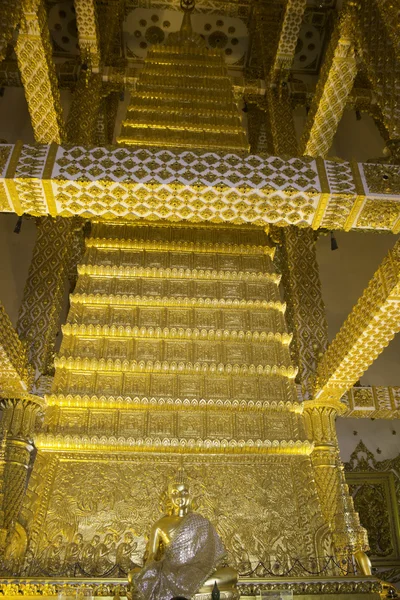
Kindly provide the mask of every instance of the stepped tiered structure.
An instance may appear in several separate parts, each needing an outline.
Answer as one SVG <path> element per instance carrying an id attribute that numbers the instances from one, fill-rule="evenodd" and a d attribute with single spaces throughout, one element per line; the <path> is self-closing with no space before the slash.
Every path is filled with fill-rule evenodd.
<path id="1" fill-rule="evenodd" d="M 306 437 L 294 381 L 296 370 L 291 363 L 289 348 L 291 337 L 287 330 L 278 286 L 280 278 L 273 268 L 274 249 L 261 229 L 200 227 L 196 228 L 94 223 L 83 262 L 78 268 L 79 275 L 58 358 L 52 393 L 46 398 L 49 406 L 38 445 L 45 470 L 53 462 L 52 492 L 36 543 L 32 576 L 52 569 L 45 551 L 53 528 L 72 511 L 75 516 L 59 543 L 67 548 L 79 533 L 88 544 L 98 535 L 102 539 L 109 535 L 119 543 L 130 531 L 139 547 L 158 513 L 159 498 L 182 459 L 200 509 L 215 522 L 235 564 L 246 572 L 265 560 L 268 567 L 278 561 L 285 570 L 295 558 L 323 560 L 327 532 L 320 537 L 323 525 L 310 459 L 312 445 Z M 75 567 L 93 574 L 105 574 L 93 555 L 93 564 L 80 564 Z M 58 571 L 65 576 L 73 567 L 67 559 Z M 58 447 L 69 456 L 52 452 Z M 83 509 L 80 515 L 75 512 L 80 503 Z M 277 508 L 285 498 L 281 512 Z M 43 471 L 33 477 L 43 478 Z"/>
<path id="2" fill-rule="evenodd" d="M 232 80 L 228 75 L 222 50 L 207 48 L 203 39 L 192 32 L 189 12 L 185 12 L 183 25 L 179 33 L 171 34 L 166 45 L 156 45 L 148 52 L 143 69 L 140 72 L 136 88 L 131 97 L 131 102 L 118 141 L 122 144 L 144 147 L 196 149 L 242 153 L 249 151 L 249 146 L 233 92 Z"/>
<path id="3" fill-rule="evenodd" d="M 250 227 L 182 226 L 94 222 L 76 284 L 58 358 L 52 391 L 46 398 L 48 407 L 41 432 L 36 439 L 38 454 L 28 493 L 30 557 L 27 567 L 29 575 L 124 575 L 130 562 L 140 564 L 149 527 L 158 516 L 163 493 L 179 465 L 186 470 L 197 509 L 216 524 L 232 562 L 242 575 L 289 572 L 296 564 L 295 574 L 304 569 L 327 569 L 333 540 L 318 494 L 311 455 L 314 446 L 297 395 L 289 347 L 292 337 L 287 331 L 279 287 L 280 278 L 273 266 L 274 249 L 263 229 Z M 47 481 L 48 496 L 35 505 L 43 481 Z M 124 562 L 118 549 L 129 540 Z M 338 564 L 329 564 L 329 574 L 336 573 Z"/>

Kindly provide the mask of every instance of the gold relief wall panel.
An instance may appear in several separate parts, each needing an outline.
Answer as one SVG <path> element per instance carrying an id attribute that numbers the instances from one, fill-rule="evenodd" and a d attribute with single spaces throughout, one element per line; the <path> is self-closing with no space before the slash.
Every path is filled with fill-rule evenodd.
<path id="1" fill-rule="evenodd" d="M 153 411 L 148 414 L 148 420 L 147 435 L 151 437 L 176 437 L 175 416 L 172 412 L 160 411 Z"/>
<path id="2" fill-rule="evenodd" d="M 199 412 L 186 411 L 178 414 L 178 433 L 179 437 L 186 438 L 200 438 L 204 437 L 204 420 Z"/>
<path id="3" fill-rule="evenodd" d="M 87 429 L 87 424 L 85 412 L 78 409 L 74 410 L 70 410 L 60 412 L 59 427 L 63 432 L 65 434 L 74 434 L 85 433 Z"/>
<path id="4" fill-rule="evenodd" d="M 45 495 L 49 499 L 47 505 L 42 504 L 43 500 L 29 506 L 33 509 L 29 525 L 30 540 L 27 569 L 29 575 L 67 575 L 75 560 L 76 574 L 101 576 L 115 568 L 114 576 L 123 565 L 118 564 L 118 548 L 128 532 L 132 534 L 136 547 L 132 548 L 131 561 L 141 565 L 146 537 L 152 524 L 161 514 L 164 508 L 162 501 L 167 485 L 180 463 L 179 457 L 133 455 L 122 458 L 111 455 L 85 455 L 75 456 L 61 455 L 41 457 L 39 461 L 41 469 L 32 476 L 27 498 L 32 498 L 44 481 L 50 486 Z M 215 457 L 186 457 L 184 464 L 188 474 L 195 508 L 214 523 L 226 546 L 231 564 L 237 565 L 243 574 L 256 567 L 260 560 L 271 566 L 276 562 L 289 567 L 296 556 L 306 562 L 311 556 L 324 556 L 323 541 L 317 532 L 323 524 L 319 510 L 309 459 L 301 457 L 263 457 L 241 458 Z M 73 542 L 77 541 L 77 533 L 82 536 L 79 540 L 79 552 L 72 558 L 70 552 Z M 196 431 L 196 422 L 191 415 L 186 415 L 186 427 Z M 91 545 L 99 549 L 102 543 L 102 552 L 90 553 L 84 550 Z M 45 498 L 41 489 L 38 497 Z"/>
<path id="5" fill-rule="evenodd" d="M 144 412 L 121 411 L 119 414 L 119 431 L 120 435 L 139 437 L 145 429 L 145 425 L 147 414 Z"/>
<path id="6" fill-rule="evenodd" d="M 152 375 L 151 380 L 150 395 L 155 397 L 159 396 L 164 397 L 169 397 L 175 395 L 177 392 L 176 387 L 176 375 L 169 375 L 159 374 L 156 376 Z"/>
<path id="7" fill-rule="evenodd" d="M 222 411 L 215 414 L 208 412 L 207 415 L 206 428 L 207 426 L 207 439 L 222 439 L 226 438 L 228 439 L 233 437 L 233 431 L 234 415 L 228 412 Z"/>
<path id="8" fill-rule="evenodd" d="M 119 247 L 135 248 L 144 243 L 144 247 L 159 247 L 164 243 L 169 245 L 165 249 L 188 248 L 192 250 L 193 246 L 207 252 L 232 252 L 231 244 L 240 247 L 244 245 L 258 246 L 267 252 L 270 246 L 264 232 L 261 228 L 254 228 L 250 229 L 239 227 L 215 227 L 199 223 L 193 228 L 183 223 L 167 224 L 163 226 L 159 223 L 155 226 L 147 222 L 136 222 L 134 232 L 132 234 L 132 224 L 124 222 L 105 223 L 101 221 L 93 221 L 92 239 L 87 241 L 87 247 L 109 247 L 114 243 Z"/>
<path id="9" fill-rule="evenodd" d="M 122 387 L 123 376 L 120 373 L 116 374 L 111 374 L 109 373 L 105 374 L 100 372 L 96 377 L 95 391 L 99 395 L 118 395 Z"/>
<path id="10" fill-rule="evenodd" d="M 193 328 L 197 325 L 203 329 L 254 330 L 282 331 L 286 328 L 284 316 L 285 304 L 266 300 L 259 301 L 251 301 L 229 302 L 200 298 L 162 298 L 156 299 L 137 297 L 131 298 L 110 296 L 102 297 L 76 292 L 71 298 L 71 307 L 68 317 L 68 323 L 72 324 L 151 327 L 149 326 L 171 327 L 188 326 Z"/>

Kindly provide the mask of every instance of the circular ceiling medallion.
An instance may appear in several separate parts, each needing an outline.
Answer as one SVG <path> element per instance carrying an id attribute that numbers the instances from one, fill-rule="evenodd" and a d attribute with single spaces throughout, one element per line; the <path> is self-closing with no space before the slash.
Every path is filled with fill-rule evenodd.
<path id="1" fill-rule="evenodd" d="M 208 38 L 208 42 L 211 47 L 216 48 L 225 48 L 225 47 L 228 43 L 228 39 L 227 35 L 223 32 L 218 30 L 211 33 Z"/>
<path id="2" fill-rule="evenodd" d="M 160 44 L 164 41 L 165 37 L 165 33 L 164 32 L 160 27 L 156 26 L 151 26 L 146 30 L 145 34 L 145 38 L 148 43 L 153 44 Z"/>

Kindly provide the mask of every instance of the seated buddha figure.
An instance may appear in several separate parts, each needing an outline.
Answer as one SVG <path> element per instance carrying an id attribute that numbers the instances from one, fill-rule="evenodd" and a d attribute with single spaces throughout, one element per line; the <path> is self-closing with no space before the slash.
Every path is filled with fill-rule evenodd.
<path id="1" fill-rule="evenodd" d="M 169 600 L 174 597 L 180 596 L 191 598 L 197 593 L 211 594 L 215 581 L 221 593 L 226 597 L 236 596 L 237 573 L 233 568 L 220 566 L 226 554 L 223 544 L 211 522 L 199 514 L 190 510 L 190 498 L 188 484 L 181 479 L 169 485 L 168 492 L 172 507 L 172 513 L 164 516 L 153 525 L 150 534 L 145 562 L 141 570 L 135 569 L 129 573 L 128 578 L 132 588 L 133 596 L 145 600 Z"/>

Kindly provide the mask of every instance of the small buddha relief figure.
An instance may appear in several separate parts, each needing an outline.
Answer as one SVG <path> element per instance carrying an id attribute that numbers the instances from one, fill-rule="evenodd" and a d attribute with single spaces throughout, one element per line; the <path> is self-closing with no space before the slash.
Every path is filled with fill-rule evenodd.
<path id="1" fill-rule="evenodd" d="M 67 576 L 75 576 L 77 571 L 81 556 L 81 553 L 84 545 L 83 538 L 82 534 L 76 533 L 72 542 L 68 543 L 66 547 L 65 562 L 65 569 Z"/>
<path id="2" fill-rule="evenodd" d="M 209 520 L 197 513 L 190 510 L 190 496 L 188 484 L 184 480 L 182 469 L 175 481 L 169 485 L 168 493 L 172 508 L 170 513 L 165 515 L 154 524 L 151 530 L 143 568 L 132 570 L 128 576 L 133 598 L 144 600 L 167 600 L 179 596 L 191 599 L 196 594 L 206 594 L 210 596 L 216 583 L 221 594 L 226 598 L 236 598 L 237 573 L 233 568 L 221 566 L 226 555 L 225 548 L 214 527 Z"/>
<path id="3" fill-rule="evenodd" d="M 130 532 L 125 533 L 123 541 L 121 541 L 117 548 L 116 557 L 116 563 L 119 570 L 122 574 L 126 574 L 133 569 L 138 566 L 133 562 L 132 558 L 132 554 L 137 547 L 137 544 L 134 540 L 134 535 Z"/>
<path id="4" fill-rule="evenodd" d="M 108 533 L 104 538 L 104 542 L 97 544 L 94 554 L 94 574 L 97 576 L 105 576 L 112 568 L 115 563 L 116 553 L 116 548 L 115 535 Z"/>

